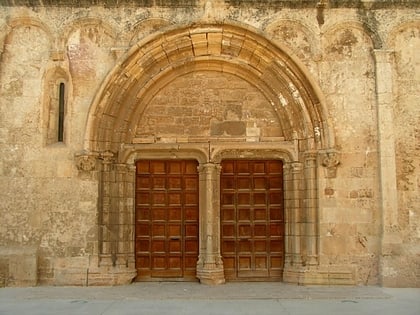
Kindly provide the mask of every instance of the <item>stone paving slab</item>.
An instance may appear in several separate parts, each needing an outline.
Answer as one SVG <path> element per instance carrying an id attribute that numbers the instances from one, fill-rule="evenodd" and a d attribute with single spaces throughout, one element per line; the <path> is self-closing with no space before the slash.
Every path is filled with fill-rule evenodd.
<path id="1" fill-rule="evenodd" d="M 218 286 L 208 286 L 195 283 L 136 283 L 128 286 L 108 287 L 54 287 L 0 288 L 0 315 L 109 315 L 160 315 L 171 314 L 194 315 L 275 315 L 283 314 L 290 315 L 327 315 L 331 314 L 350 315 L 369 315 L 373 314 L 384 315 L 420 315 L 420 288 L 410 289 L 397 289 L 357 286 L 353 287 L 345 286 L 336 287 L 320 286 L 299 286 L 280 283 L 230 283 Z"/>
<path id="2" fill-rule="evenodd" d="M 313 299 L 385 299 L 391 297 L 379 287 L 369 286 L 302 286 L 280 283 L 232 283 L 216 286 L 209 286 L 191 282 L 148 282 L 144 283 L 137 283 L 127 286 L 103 287 L 43 287 L 21 288 L 8 288 L 0 290 L 0 299 L 3 297 L 18 297 L 21 299 L 28 299 L 51 298 L 59 299 L 63 298 L 70 299 L 96 299 L 117 300 L 124 299 L 128 300 L 133 299 L 220 299 Z"/>

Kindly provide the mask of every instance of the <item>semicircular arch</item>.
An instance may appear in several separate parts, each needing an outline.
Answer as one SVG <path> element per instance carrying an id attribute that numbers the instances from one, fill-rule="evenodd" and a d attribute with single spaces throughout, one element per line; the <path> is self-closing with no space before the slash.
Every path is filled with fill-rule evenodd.
<path id="1" fill-rule="evenodd" d="M 420 19 L 416 20 L 413 20 L 401 23 L 391 29 L 388 35 L 386 42 L 388 48 L 391 49 L 395 49 L 395 43 L 397 36 L 405 31 L 412 29 L 420 29 Z"/>
<path id="2" fill-rule="evenodd" d="M 106 23 L 102 20 L 97 18 L 78 18 L 80 19 L 73 20 L 64 26 L 62 32 L 63 35 L 60 38 L 60 45 L 63 50 L 72 34 L 78 30 L 85 28 L 94 27 L 102 30 L 106 34 L 114 41 L 115 41 L 117 37 L 117 33 L 115 29 L 110 25 Z"/>
<path id="3" fill-rule="evenodd" d="M 354 20 L 348 20 L 346 21 L 337 22 L 330 24 L 325 24 L 322 29 L 322 33 L 324 36 L 335 33 L 341 30 L 353 29 L 358 30 L 365 34 L 369 39 L 373 48 L 375 49 L 379 49 L 383 47 L 383 40 L 377 31 L 375 30 L 369 25 L 367 23 Z"/>
<path id="4" fill-rule="evenodd" d="M 107 78 L 90 109 L 86 132 L 85 149 L 93 151 L 118 151 L 122 143 L 128 143 L 132 137 L 132 131 L 143 109 L 156 92 L 176 77 L 199 70 L 219 71 L 233 74 L 247 81 L 260 90 L 278 114 L 287 140 L 290 140 L 297 135 L 300 139 L 315 143 L 319 149 L 334 147 L 334 137 L 327 112 L 324 106 L 322 94 L 317 86 L 310 78 L 309 72 L 290 53 L 271 42 L 258 33 L 235 25 L 222 24 L 224 25 L 200 25 L 174 29 L 158 35 L 146 38 L 130 49 L 123 61 L 117 65 Z"/>

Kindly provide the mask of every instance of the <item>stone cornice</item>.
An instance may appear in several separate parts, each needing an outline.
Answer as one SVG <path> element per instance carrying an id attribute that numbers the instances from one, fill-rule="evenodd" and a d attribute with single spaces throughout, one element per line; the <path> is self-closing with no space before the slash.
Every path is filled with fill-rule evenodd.
<path id="1" fill-rule="evenodd" d="M 279 9 L 286 8 L 315 8 L 321 4 L 328 8 L 347 8 L 370 9 L 415 8 L 420 8 L 420 4 L 418 0 L 325 0 L 327 1 L 319 0 L 224 0 L 226 6 L 241 7 L 270 8 L 275 8 Z M 184 8 L 193 7 L 201 7 L 205 1 L 199 0 L 1 0 L 0 6 L 11 7 L 19 6 L 32 7 L 86 7 L 99 6 L 112 8 L 117 7 L 164 7 L 173 8 L 180 7 Z"/>

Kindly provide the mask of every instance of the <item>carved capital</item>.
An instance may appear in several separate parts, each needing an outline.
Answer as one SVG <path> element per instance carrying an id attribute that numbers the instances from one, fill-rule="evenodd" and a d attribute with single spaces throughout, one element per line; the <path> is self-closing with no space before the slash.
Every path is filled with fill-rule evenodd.
<path id="1" fill-rule="evenodd" d="M 312 167 L 316 166 L 317 156 L 318 158 L 318 152 L 316 151 L 308 151 L 304 153 L 305 165 L 305 167 Z"/>
<path id="2" fill-rule="evenodd" d="M 340 163 L 340 159 L 339 152 L 333 149 L 326 151 L 322 153 L 321 163 L 326 169 L 326 177 L 329 178 L 335 178 L 337 173 L 337 168 Z"/>
<path id="3" fill-rule="evenodd" d="M 215 171 L 218 173 L 216 174 L 220 174 L 221 170 L 221 168 L 220 164 L 210 163 L 206 163 L 204 164 L 200 164 L 197 168 L 198 172 L 204 174 L 211 174 Z"/>
<path id="4" fill-rule="evenodd" d="M 76 153 L 75 158 L 76 166 L 79 171 L 87 172 L 92 171 L 94 171 L 96 167 L 97 155 L 98 154 L 86 152 Z"/>
<path id="5" fill-rule="evenodd" d="M 115 157 L 114 153 L 110 151 L 105 151 L 100 154 L 100 158 L 102 159 L 104 164 L 110 164 L 114 162 L 116 158 Z"/>
<path id="6" fill-rule="evenodd" d="M 291 169 L 293 173 L 301 173 L 303 169 L 303 164 L 300 162 L 293 162 L 289 165 L 291 165 Z"/>

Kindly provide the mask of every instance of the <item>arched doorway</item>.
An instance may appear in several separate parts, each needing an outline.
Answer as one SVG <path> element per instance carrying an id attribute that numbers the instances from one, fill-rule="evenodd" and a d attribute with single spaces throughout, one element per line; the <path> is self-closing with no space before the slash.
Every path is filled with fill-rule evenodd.
<path id="1" fill-rule="evenodd" d="M 85 144 L 86 155 L 98 159 L 101 163 L 99 202 L 99 264 L 116 268 L 121 275 L 133 278 L 137 273 L 135 267 L 135 226 L 134 217 L 136 160 L 171 160 L 194 159 L 198 161 L 199 185 L 199 250 L 196 275 L 203 283 L 222 283 L 225 279 L 220 247 L 220 170 L 222 161 L 228 159 L 281 160 L 283 164 L 284 196 L 284 279 L 291 282 L 300 280 L 306 266 L 316 266 L 318 262 L 317 158 L 319 154 L 334 153 L 334 139 L 329 121 L 318 91 L 301 65 L 286 52 L 249 28 L 225 24 L 191 26 L 170 30 L 163 35 L 152 36 L 134 46 L 108 77 L 93 103 L 89 114 Z"/>

